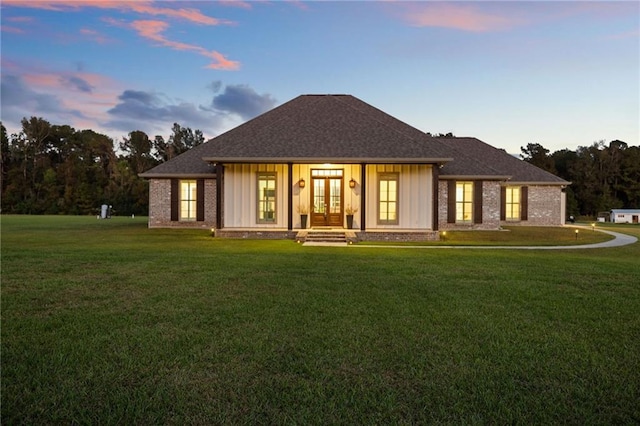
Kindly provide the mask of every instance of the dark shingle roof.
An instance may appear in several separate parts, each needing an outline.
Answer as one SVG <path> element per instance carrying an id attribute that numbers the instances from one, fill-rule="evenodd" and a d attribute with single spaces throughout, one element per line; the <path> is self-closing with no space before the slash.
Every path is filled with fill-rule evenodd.
<path id="1" fill-rule="evenodd" d="M 207 143 L 195 147 L 145 172 L 139 175 L 145 178 L 160 178 L 183 177 L 210 177 L 215 175 L 215 167 L 202 159 L 202 151 Z"/>
<path id="2" fill-rule="evenodd" d="M 441 141 L 452 150 L 451 154 L 455 159 L 451 162 L 446 164 L 441 170 L 440 174 L 441 178 L 472 176 L 493 176 L 497 178 L 504 176 L 513 182 L 566 185 L 570 183 L 531 164 L 516 158 L 501 149 L 495 148 L 475 138 L 446 138 Z"/>
<path id="3" fill-rule="evenodd" d="M 203 155 L 207 161 L 232 161 L 253 162 L 273 160 L 285 161 L 332 162 L 343 162 L 371 160 L 401 162 L 434 162 L 451 160 L 441 143 L 425 143 L 426 134 L 400 121 L 351 95 L 302 95 L 209 141 Z"/>
<path id="4" fill-rule="evenodd" d="M 195 177 L 216 175 L 212 162 L 314 162 L 423 163 L 447 163 L 441 170 L 440 175 L 444 178 L 457 176 L 482 177 L 505 180 L 562 184 L 567 182 L 536 167 L 515 158 L 474 138 L 435 138 L 350 95 L 302 95 L 192 149 L 142 174 L 145 178 L 168 177 Z"/>

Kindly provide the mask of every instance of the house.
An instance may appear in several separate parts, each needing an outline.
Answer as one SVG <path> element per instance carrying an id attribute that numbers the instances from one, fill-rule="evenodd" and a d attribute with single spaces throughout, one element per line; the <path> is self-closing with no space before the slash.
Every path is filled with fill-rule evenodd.
<path id="1" fill-rule="evenodd" d="M 629 223 L 638 224 L 640 216 L 640 209 L 612 209 L 610 213 L 610 221 L 614 223 Z"/>
<path id="2" fill-rule="evenodd" d="M 302 95 L 196 147 L 142 174 L 150 183 L 149 227 L 198 227 L 215 228 L 215 236 L 254 238 L 292 238 L 303 229 L 303 214 L 308 213 L 305 228 L 346 228 L 347 212 L 353 213 L 353 229 L 360 240 L 437 240 L 441 230 L 478 229 L 495 230 L 506 224 L 555 226 L 564 224 L 566 181 L 474 138 L 433 137 L 350 95 Z"/>

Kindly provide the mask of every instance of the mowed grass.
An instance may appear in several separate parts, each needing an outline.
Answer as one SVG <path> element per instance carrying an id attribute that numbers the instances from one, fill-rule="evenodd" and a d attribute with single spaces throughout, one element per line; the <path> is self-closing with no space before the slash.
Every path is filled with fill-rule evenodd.
<path id="1" fill-rule="evenodd" d="M 144 218 L 101 220 L 84 217 L 2 217 L 2 424 L 414 424 L 418 423 L 481 424 L 632 424 L 640 422 L 640 243 L 620 248 L 548 251 L 489 250 L 419 250 L 383 248 L 304 247 L 288 241 L 213 240 L 207 230 L 147 230 Z M 632 225 L 607 228 L 640 236 L 640 227 Z"/>

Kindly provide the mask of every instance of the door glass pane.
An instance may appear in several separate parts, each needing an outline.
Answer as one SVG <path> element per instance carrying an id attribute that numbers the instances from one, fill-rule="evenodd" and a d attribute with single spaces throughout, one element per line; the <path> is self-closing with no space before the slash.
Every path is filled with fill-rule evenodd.
<path id="1" fill-rule="evenodd" d="M 330 213 L 341 213 L 341 179 L 330 179 Z"/>
<path id="2" fill-rule="evenodd" d="M 316 213 L 324 214 L 325 210 L 325 183 L 324 179 L 314 179 L 314 190 L 313 211 Z"/>

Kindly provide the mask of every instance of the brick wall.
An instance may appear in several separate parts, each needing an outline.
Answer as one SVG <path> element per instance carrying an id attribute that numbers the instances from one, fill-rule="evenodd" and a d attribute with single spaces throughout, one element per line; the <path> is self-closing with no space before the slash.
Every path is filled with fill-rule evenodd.
<path id="1" fill-rule="evenodd" d="M 503 224 L 514 225 L 545 226 L 558 226 L 562 225 L 562 219 L 565 213 L 561 211 L 562 205 L 562 191 L 560 186 L 538 185 L 528 185 L 528 220 L 519 222 L 503 222 Z"/>
<path id="2" fill-rule="evenodd" d="M 500 183 L 497 181 L 483 181 L 482 189 L 483 193 L 482 212 L 482 223 L 478 224 L 471 223 L 465 224 L 447 223 L 448 193 L 448 180 L 440 180 L 438 186 L 438 222 L 439 230 L 495 230 L 500 228 Z"/>
<path id="3" fill-rule="evenodd" d="M 204 221 L 171 221 L 171 179 L 150 179 L 149 184 L 149 228 L 164 228 L 169 227 L 192 228 L 210 228 L 215 227 L 216 217 L 216 183 L 215 179 L 205 179 L 204 183 L 205 203 L 205 214 Z"/>

